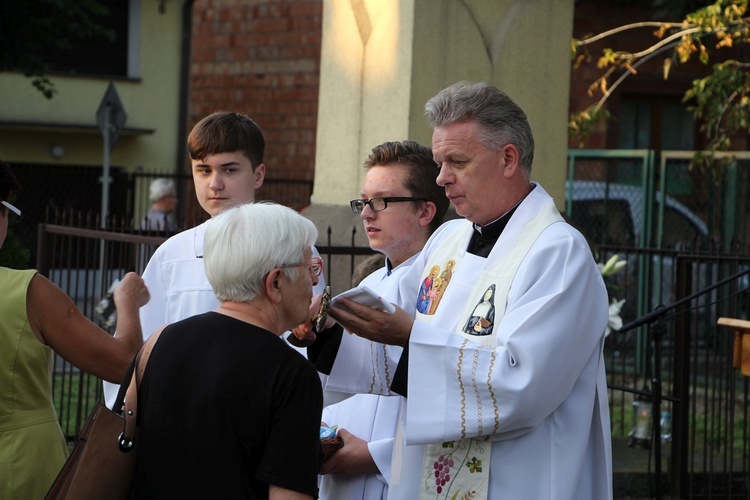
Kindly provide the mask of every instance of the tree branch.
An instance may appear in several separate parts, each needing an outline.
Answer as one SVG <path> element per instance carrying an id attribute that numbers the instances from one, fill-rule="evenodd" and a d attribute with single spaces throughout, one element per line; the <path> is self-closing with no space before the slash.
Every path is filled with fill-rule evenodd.
<path id="1" fill-rule="evenodd" d="M 618 33 L 633 29 L 645 27 L 673 27 L 675 28 L 684 26 L 683 23 L 650 22 L 639 22 L 618 27 L 588 38 L 583 38 L 579 40 L 576 40 L 577 44 L 582 46 L 590 44 Z"/>
<path id="2" fill-rule="evenodd" d="M 593 109 L 600 109 L 605 101 L 608 99 L 611 94 L 630 74 L 634 73 L 638 67 L 657 55 L 664 51 L 671 49 L 679 43 L 673 41 L 671 45 L 663 46 L 659 49 L 645 56 L 636 62 L 630 67 L 617 79 L 613 85 L 608 88 L 606 92 L 595 106 Z"/>

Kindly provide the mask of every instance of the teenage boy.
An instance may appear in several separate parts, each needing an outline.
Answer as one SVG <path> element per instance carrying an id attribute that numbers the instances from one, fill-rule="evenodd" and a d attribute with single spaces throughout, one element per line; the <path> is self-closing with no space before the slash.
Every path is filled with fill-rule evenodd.
<path id="1" fill-rule="evenodd" d="M 429 148 L 412 141 L 384 143 L 374 148 L 364 164 L 366 173 L 360 199 L 350 201 L 352 210 L 361 216 L 371 248 L 385 255 L 385 265 L 362 280 L 362 284 L 371 287 L 385 300 L 398 303 L 398 281 L 411 265 L 429 237 L 442 221 L 449 204 L 443 189 L 435 183 L 439 171 Z M 356 395 L 340 403 L 325 407 L 323 421 L 340 427 L 338 434 L 346 445 L 325 462 L 321 470 L 320 499 L 375 499 L 387 498 L 391 459 L 400 397 L 395 396 L 381 396 L 374 394 L 383 391 L 388 394 L 392 375 L 386 368 L 385 357 L 397 362 L 401 354 L 401 347 L 377 344 L 344 334 L 340 342 L 346 344 L 352 341 L 361 346 L 356 352 L 357 362 L 362 371 L 362 378 L 373 384 L 367 394 Z M 326 388 L 327 398 L 336 397 L 337 386 L 332 384 Z M 333 363 L 332 374 L 336 375 L 337 365 Z"/>

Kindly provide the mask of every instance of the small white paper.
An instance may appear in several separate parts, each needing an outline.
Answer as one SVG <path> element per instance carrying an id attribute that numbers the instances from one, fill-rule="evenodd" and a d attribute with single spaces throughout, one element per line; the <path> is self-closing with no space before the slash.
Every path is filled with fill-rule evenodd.
<path id="1" fill-rule="evenodd" d="M 361 285 L 357 287 L 344 292 L 334 297 L 333 298 L 331 304 L 345 309 L 345 306 L 336 304 L 341 297 L 347 298 L 359 303 L 385 312 L 391 314 L 395 313 L 395 307 L 389 302 L 383 299 L 369 287 Z"/>

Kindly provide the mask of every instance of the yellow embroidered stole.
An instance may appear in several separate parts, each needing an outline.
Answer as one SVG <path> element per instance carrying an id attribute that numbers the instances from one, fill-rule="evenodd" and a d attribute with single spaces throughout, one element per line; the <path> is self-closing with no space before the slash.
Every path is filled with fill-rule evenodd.
<path id="1" fill-rule="evenodd" d="M 460 498 L 487 499 L 491 449 L 490 436 L 496 433 L 500 424 L 497 403 L 494 399 L 493 414 L 483 416 L 480 401 L 476 413 L 478 431 L 476 437 L 466 437 L 466 393 L 464 389 L 490 378 L 476 373 L 476 361 L 469 353 L 464 357 L 464 348 L 470 341 L 479 344 L 484 348 L 493 349 L 497 346 L 497 328 L 505 312 L 509 290 L 520 265 L 541 233 L 552 224 L 563 220 L 552 201 L 548 200 L 513 236 L 502 235 L 480 271 L 466 259 L 479 259 L 465 252 L 473 227 L 468 224 L 446 239 L 431 253 L 423 273 L 424 278 L 418 295 L 416 320 L 445 326 L 453 324 L 453 331 L 464 338 L 459 355 L 457 369 L 461 394 L 462 439 L 426 445 L 419 499 L 456 499 Z M 461 273 L 464 260 L 469 273 L 475 267 L 477 275 L 471 291 L 451 289 L 450 282 L 453 273 Z M 453 311 L 440 311 L 441 298 L 448 294 L 452 295 L 444 302 L 455 306 L 462 294 L 466 295 L 463 311 L 457 322 Z M 472 363 L 470 380 L 463 380 L 464 363 Z"/>

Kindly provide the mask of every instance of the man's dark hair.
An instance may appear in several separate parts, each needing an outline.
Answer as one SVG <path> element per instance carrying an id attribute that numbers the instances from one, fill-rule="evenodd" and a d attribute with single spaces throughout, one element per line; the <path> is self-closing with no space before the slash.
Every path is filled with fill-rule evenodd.
<path id="1" fill-rule="evenodd" d="M 263 161 L 265 142 L 260 127 L 248 116 L 240 113 L 219 111 L 207 116 L 200 120 L 193 128 L 188 137 L 188 151 L 191 158 L 195 160 L 200 160 L 210 155 L 240 151 L 249 159 L 254 171 Z"/>

